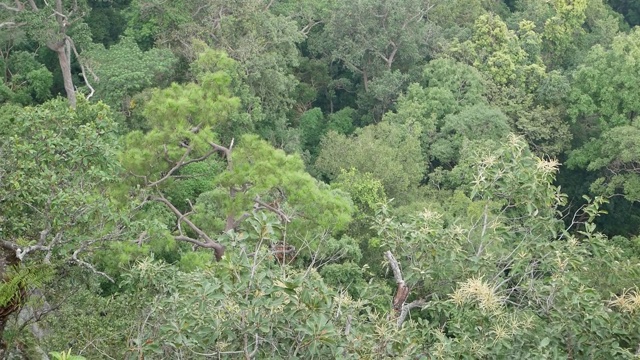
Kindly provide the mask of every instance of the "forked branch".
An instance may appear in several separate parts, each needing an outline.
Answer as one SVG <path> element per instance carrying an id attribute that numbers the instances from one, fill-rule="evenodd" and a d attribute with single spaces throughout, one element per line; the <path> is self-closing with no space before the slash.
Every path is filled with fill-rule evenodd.
<path id="1" fill-rule="evenodd" d="M 204 241 L 197 240 L 189 237 L 181 233 L 180 235 L 173 237 L 178 241 L 183 241 L 191 243 L 201 247 L 214 249 L 216 260 L 219 262 L 224 254 L 225 247 L 212 239 L 202 230 L 197 226 L 168 200 L 164 196 L 160 195 L 151 199 L 160 202 L 166 205 L 178 218 L 178 223 L 183 222 L 193 231 Z M 179 224 L 179 229 L 181 229 Z"/>
<path id="2" fill-rule="evenodd" d="M 406 304 L 406 300 L 409 296 L 410 290 L 404 281 L 400 267 L 396 259 L 390 251 L 386 251 L 384 254 L 389 263 L 394 275 L 394 278 L 397 284 L 397 288 L 392 305 L 397 321 L 397 326 L 401 327 L 411 309 L 426 306 L 426 301 L 423 299 L 416 300 L 410 303 Z"/>

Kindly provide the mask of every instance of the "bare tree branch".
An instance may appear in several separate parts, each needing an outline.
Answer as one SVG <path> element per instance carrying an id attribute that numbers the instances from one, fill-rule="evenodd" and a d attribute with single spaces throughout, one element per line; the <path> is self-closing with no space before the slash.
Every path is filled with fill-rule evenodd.
<path id="1" fill-rule="evenodd" d="M 72 260 L 77 263 L 77 264 L 85 267 L 89 269 L 94 273 L 102 276 L 112 283 L 115 283 L 114 279 L 105 273 L 96 269 L 94 266 L 78 258 L 78 254 L 83 250 L 83 247 L 79 248 L 79 249 L 75 250 L 73 254 L 72 255 Z"/>
<path id="2" fill-rule="evenodd" d="M 404 282 L 400 268 L 398 262 L 390 251 L 386 251 L 384 254 L 387 259 L 392 270 L 397 284 L 401 284 L 400 283 L 404 284 Z"/>
<path id="3" fill-rule="evenodd" d="M 410 290 L 404 281 L 400 267 L 396 259 L 390 251 L 386 251 L 384 254 L 387 259 L 394 274 L 394 277 L 398 286 L 393 301 L 393 308 L 397 317 L 397 326 L 401 327 L 411 309 L 426 305 L 426 301 L 423 299 L 416 300 L 406 305 L 405 302 L 408 297 Z"/>
<path id="4" fill-rule="evenodd" d="M 2 7 L 6 9 L 7 10 L 15 12 L 20 12 L 22 9 L 18 7 L 11 7 L 8 5 L 4 3 L 0 2 L 0 7 Z"/>
<path id="5" fill-rule="evenodd" d="M 178 241 L 182 241 L 194 244 L 195 245 L 200 247 L 207 248 L 208 247 L 206 243 L 202 242 L 192 238 L 185 235 L 180 235 L 173 237 Z"/>
<path id="6" fill-rule="evenodd" d="M 187 148 L 182 156 L 170 170 L 160 179 L 149 184 L 146 185 L 149 187 L 153 187 L 158 185 L 166 180 L 176 171 L 181 168 L 184 164 L 185 160 L 193 148 L 190 146 L 191 147 L 187 147 Z M 169 152 L 168 151 L 165 146 L 165 153 Z"/>
<path id="7" fill-rule="evenodd" d="M 0 23 L 0 29 L 4 27 L 14 27 L 16 28 L 27 24 L 24 22 L 20 23 L 12 22 L 14 21 L 10 21 L 6 22 Z"/>
<path id="8" fill-rule="evenodd" d="M 38 8 L 34 0 L 28 0 L 28 2 L 30 6 L 33 11 L 38 11 Z"/>
<path id="9" fill-rule="evenodd" d="M 426 302 L 424 299 L 420 299 L 412 302 L 408 304 L 403 305 L 403 306 L 399 315 L 397 319 L 397 324 L 398 328 L 400 328 L 404 322 L 411 309 L 422 307 L 426 306 Z"/>
<path id="10" fill-rule="evenodd" d="M 81 74 L 85 80 L 85 84 L 88 86 L 91 91 L 89 95 L 88 94 L 87 99 L 89 99 L 94 95 L 95 91 L 93 87 L 91 85 L 87 76 L 86 77 L 86 72 L 84 64 L 84 61 L 82 61 L 73 41 L 70 37 L 65 35 L 68 42 L 76 57 L 81 68 Z"/>

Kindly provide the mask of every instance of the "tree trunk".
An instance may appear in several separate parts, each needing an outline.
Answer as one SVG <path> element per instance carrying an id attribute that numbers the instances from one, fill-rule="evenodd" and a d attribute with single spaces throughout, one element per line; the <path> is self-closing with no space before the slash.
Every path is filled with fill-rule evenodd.
<path id="1" fill-rule="evenodd" d="M 363 76 L 363 80 L 364 88 L 365 92 L 368 92 L 368 75 L 365 67 L 362 72 Z"/>
<path id="2" fill-rule="evenodd" d="M 5 304 L 0 305 L 0 359 L 4 359 L 6 356 L 7 345 L 4 341 L 3 337 L 6 326 L 9 319 L 12 315 L 20 310 L 27 296 L 25 289 L 21 284 L 15 293 L 11 294 L 2 294 L 9 299 Z M 11 268 L 18 265 L 20 262 L 15 253 L 12 249 L 0 248 L 0 282 L 11 282 L 11 276 L 9 273 Z"/>
<path id="3" fill-rule="evenodd" d="M 49 48 L 56 52 L 61 70 L 62 73 L 64 86 L 67 98 L 71 107 L 74 108 L 76 107 L 76 97 L 75 90 L 72 79 L 71 69 L 70 54 L 68 50 L 66 41 L 63 40 L 52 46 L 53 45 L 49 45 Z"/>
<path id="4" fill-rule="evenodd" d="M 64 87 L 70 106 L 75 109 L 76 105 L 76 99 L 75 88 L 73 84 L 71 72 L 71 52 L 69 40 L 67 40 L 66 30 L 68 25 L 66 16 L 63 15 L 64 11 L 62 0 L 56 0 L 56 11 L 55 16 L 59 26 L 59 32 L 56 37 L 59 41 L 48 43 L 47 46 L 57 54 L 63 78 Z"/>

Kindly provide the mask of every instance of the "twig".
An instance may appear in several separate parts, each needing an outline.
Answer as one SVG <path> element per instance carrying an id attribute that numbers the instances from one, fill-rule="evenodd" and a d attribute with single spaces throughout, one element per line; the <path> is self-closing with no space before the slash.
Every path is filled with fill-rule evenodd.
<path id="1" fill-rule="evenodd" d="M 78 248 L 80 249 L 75 250 L 72 256 L 72 260 L 76 262 L 76 263 L 89 269 L 94 273 L 100 275 L 104 277 L 112 283 L 115 283 L 114 279 L 105 273 L 96 269 L 94 266 L 78 258 L 78 256 L 79 252 L 83 250 L 83 247 Z"/>
<path id="2" fill-rule="evenodd" d="M 349 336 L 351 327 L 352 316 L 350 315 L 348 315 L 346 321 L 346 323 L 344 333 L 345 336 Z"/>
<path id="3" fill-rule="evenodd" d="M 0 2 L 0 6 L 10 11 L 19 12 L 21 11 L 21 9 L 17 7 L 11 7 L 4 3 Z"/>
<path id="4" fill-rule="evenodd" d="M 281 210 L 280 209 L 270 205 L 260 200 L 259 196 L 255 196 L 257 197 L 253 201 L 261 207 L 271 211 L 272 212 L 279 216 L 283 222 L 287 223 L 291 222 L 290 218 Z"/>

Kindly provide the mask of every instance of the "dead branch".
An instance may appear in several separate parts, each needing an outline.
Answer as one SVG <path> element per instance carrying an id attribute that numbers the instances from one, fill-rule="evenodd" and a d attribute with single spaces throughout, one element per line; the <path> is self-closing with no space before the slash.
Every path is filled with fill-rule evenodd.
<path id="1" fill-rule="evenodd" d="M 6 9 L 7 10 L 15 12 L 20 12 L 22 9 L 18 7 L 11 7 L 8 5 L 4 3 L 0 2 L 0 6 Z"/>
<path id="2" fill-rule="evenodd" d="M 158 185 L 168 179 L 172 174 L 183 166 L 185 165 L 185 160 L 191 151 L 193 147 L 188 147 L 182 156 L 176 163 L 163 177 L 158 180 L 153 182 L 146 185 L 148 187 L 153 187 Z M 165 154 L 169 153 L 168 152 L 168 151 L 165 145 Z"/>
<path id="3" fill-rule="evenodd" d="M 410 291 L 403 278 L 400 267 L 397 261 L 391 252 L 387 251 L 384 255 L 386 257 L 393 272 L 395 280 L 397 284 L 397 288 L 396 293 L 393 299 L 392 306 L 397 315 L 399 315 L 406 300 L 408 296 Z"/>
<path id="4" fill-rule="evenodd" d="M 180 241 L 187 242 L 195 245 L 199 247 L 207 248 L 208 246 L 207 244 L 203 242 L 196 239 L 194 239 L 185 235 L 179 235 L 174 237 L 175 240 Z"/>
<path id="5" fill-rule="evenodd" d="M 260 343 L 259 338 L 257 333 L 255 336 L 255 346 L 253 350 L 250 354 L 248 350 L 249 346 L 247 333 L 246 335 L 245 333 L 244 340 L 244 351 L 245 359 L 250 360 L 250 359 L 254 359 L 257 353 Z"/>
<path id="6" fill-rule="evenodd" d="M 234 140 L 232 139 L 230 147 L 226 148 L 217 144 L 210 142 L 208 143 L 212 146 L 212 150 L 197 158 L 186 160 L 188 156 L 193 149 L 192 146 L 187 146 L 185 153 L 182 156 L 168 172 L 161 178 L 146 185 L 148 187 L 154 187 L 165 181 L 169 178 L 178 170 L 183 167 L 192 163 L 200 162 L 205 160 L 209 157 L 216 152 L 221 152 L 225 157 L 229 166 L 230 166 L 230 159 L 231 151 L 233 144 Z M 198 127 L 194 128 L 196 133 L 199 129 L 199 124 Z M 165 146 L 165 154 L 168 152 Z"/>
<path id="7" fill-rule="evenodd" d="M 397 326 L 401 327 L 411 309 L 426 305 L 426 301 L 423 299 L 416 300 L 408 304 L 405 304 L 410 292 L 409 288 L 404 281 L 400 267 L 396 259 L 390 251 L 386 251 L 384 254 L 394 274 L 394 278 L 398 286 L 392 304 L 392 306 L 397 318 Z"/>
<path id="8" fill-rule="evenodd" d="M 232 139 L 230 144 L 228 148 L 225 147 L 214 143 L 213 142 L 209 142 L 210 146 L 216 151 L 220 152 L 224 155 L 227 162 L 227 166 L 230 171 L 232 169 L 231 154 L 234 144 L 234 140 L 236 139 Z"/>
<path id="9" fill-rule="evenodd" d="M 80 65 L 81 69 L 81 74 L 85 80 L 85 84 L 88 86 L 91 91 L 89 95 L 88 94 L 87 99 L 89 99 L 94 95 L 95 91 L 93 87 L 92 87 L 86 74 L 85 66 L 84 65 L 84 61 L 82 61 L 73 41 L 70 37 L 65 35 L 66 38 L 68 43 L 73 51 Z"/>
<path id="10" fill-rule="evenodd" d="M 422 307 L 426 306 L 426 302 L 424 299 L 420 299 L 412 302 L 403 306 L 399 315 L 397 319 L 397 327 L 400 328 L 404 322 L 411 309 Z"/>
<path id="11" fill-rule="evenodd" d="M 394 278 L 395 278 L 397 284 L 401 284 L 400 283 L 404 284 L 404 282 L 401 271 L 396 259 L 390 251 L 388 251 L 384 254 L 387 259 L 388 260 L 394 274 Z"/>
<path id="12" fill-rule="evenodd" d="M 352 317 L 351 315 L 348 315 L 346 321 L 344 332 L 344 333 L 345 336 L 349 336 L 350 334 L 351 325 Z"/>
<path id="13" fill-rule="evenodd" d="M 11 21 L 7 22 L 0 23 L 0 29 L 4 27 L 14 27 L 16 28 L 21 26 L 26 25 L 26 22 L 18 23 Z"/>
<path id="14" fill-rule="evenodd" d="M 105 273 L 96 269 L 94 266 L 78 258 L 78 254 L 83 250 L 83 246 L 77 250 L 76 249 L 72 255 L 72 260 L 76 263 L 81 266 L 83 266 L 89 269 L 94 273 L 102 276 L 112 283 L 115 283 L 114 279 Z"/>
<path id="15" fill-rule="evenodd" d="M 15 255 L 18 260 L 22 261 L 27 254 L 36 251 L 51 251 L 51 245 L 45 245 L 46 239 L 49 234 L 51 230 L 49 226 L 49 228 L 45 229 L 40 232 L 40 236 L 38 242 L 34 245 L 29 246 L 25 247 L 21 247 L 14 243 L 9 241 L 4 240 L 0 241 L 0 246 L 8 250 L 11 250 L 15 252 Z M 53 242 L 57 242 L 61 237 L 63 233 L 57 233 L 54 238 Z"/>

